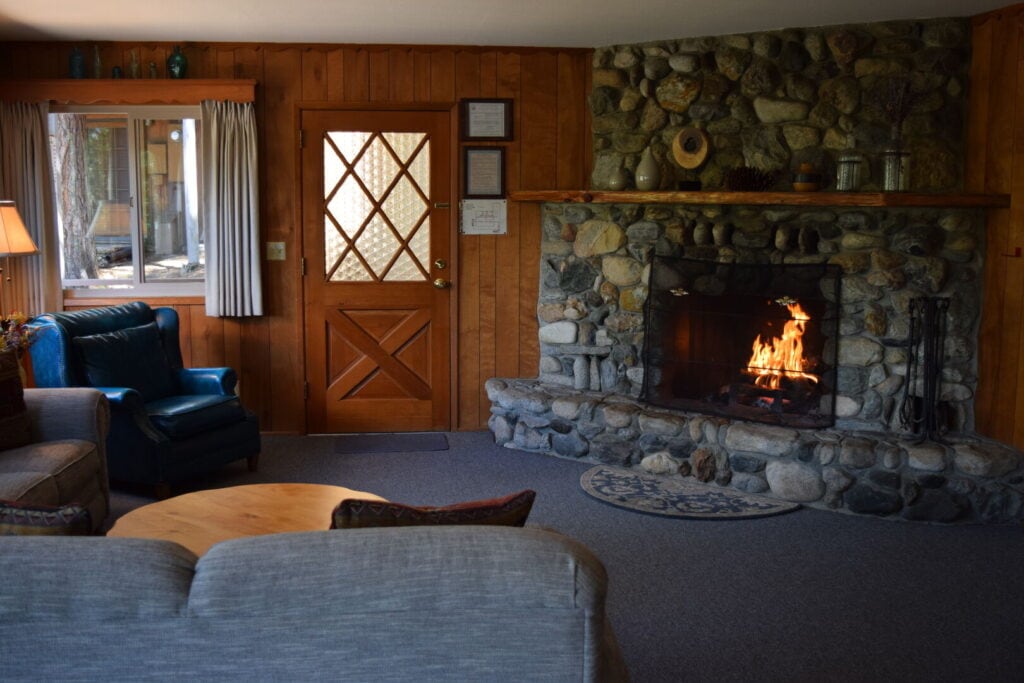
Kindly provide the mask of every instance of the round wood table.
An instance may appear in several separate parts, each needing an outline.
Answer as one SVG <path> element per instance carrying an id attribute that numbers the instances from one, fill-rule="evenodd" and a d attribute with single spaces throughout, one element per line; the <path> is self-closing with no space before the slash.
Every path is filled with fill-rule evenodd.
<path id="1" fill-rule="evenodd" d="M 331 485 L 286 483 L 244 485 L 184 494 L 138 508 L 120 517 L 108 532 L 106 536 L 153 538 L 177 542 L 198 555 L 205 553 L 213 544 L 233 538 L 294 531 L 326 530 L 330 528 L 332 511 L 343 499 L 352 498 L 383 501 L 384 499 L 374 494 Z"/>

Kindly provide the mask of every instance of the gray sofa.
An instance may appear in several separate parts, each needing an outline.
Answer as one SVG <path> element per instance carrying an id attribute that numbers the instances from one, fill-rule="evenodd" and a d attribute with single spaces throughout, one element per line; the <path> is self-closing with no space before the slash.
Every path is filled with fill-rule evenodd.
<path id="1" fill-rule="evenodd" d="M 89 510 L 93 531 L 101 526 L 109 511 L 109 488 L 106 453 L 106 438 L 109 427 L 109 405 L 103 393 L 93 388 L 40 389 L 24 389 L 24 398 L 28 411 L 31 430 L 31 444 L 0 451 L 0 499 L 30 505 L 61 506 L 76 503 Z"/>
<path id="2" fill-rule="evenodd" d="M 619 681 L 627 678 L 620 652 L 605 616 L 606 573 L 600 563 L 582 544 L 552 532 L 533 528 L 451 526 L 302 532 L 239 539 L 220 543 L 199 559 L 177 544 L 157 540 L 90 537 L 0 537 L 0 681 L 181 679 L 188 680 L 503 681 Z"/>

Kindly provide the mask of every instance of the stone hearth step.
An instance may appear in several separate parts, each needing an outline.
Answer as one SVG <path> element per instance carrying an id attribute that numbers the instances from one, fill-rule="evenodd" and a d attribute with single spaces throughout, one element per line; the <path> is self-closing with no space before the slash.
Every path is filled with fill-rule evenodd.
<path id="1" fill-rule="evenodd" d="M 621 395 L 583 391 L 534 379 L 491 379 L 485 385 L 492 404 L 489 426 L 498 444 L 518 449 L 626 467 L 638 467 L 656 474 L 685 477 L 801 503 L 817 508 L 911 520 L 947 522 L 1017 523 L 1024 521 L 1024 454 L 1009 446 L 972 434 L 948 434 L 945 443 L 930 441 L 915 444 L 908 434 L 833 429 L 799 430 L 655 408 Z"/>

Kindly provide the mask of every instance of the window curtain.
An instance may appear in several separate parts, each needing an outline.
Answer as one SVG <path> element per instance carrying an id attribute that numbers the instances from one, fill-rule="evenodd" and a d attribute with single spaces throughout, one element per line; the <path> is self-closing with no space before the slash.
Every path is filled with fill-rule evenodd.
<path id="1" fill-rule="evenodd" d="M 263 314 L 259 250 L 259 207 L 257 153 L 257 136 L 253 103 L 203 101 L 202 105 L 201 150 L 202 197 L 199 205 L 206 237 L 206 314 L 214 317 L 258 316 Z"/>
<path id="2" fill-rule="evenodd" d="M 31 316 L 61 309 L 60 250 L 55 217 L 51 161 L 47 122 L 49 103 L 0 102 L 0 198 L 13 200 L 31 236 L 39 249 L 39 254 L 6 258 L 4 278 L 10 276 L 10 282 L 4 282 L 6 300 L 10 309 L 5 315 L 17 310 Z"/>

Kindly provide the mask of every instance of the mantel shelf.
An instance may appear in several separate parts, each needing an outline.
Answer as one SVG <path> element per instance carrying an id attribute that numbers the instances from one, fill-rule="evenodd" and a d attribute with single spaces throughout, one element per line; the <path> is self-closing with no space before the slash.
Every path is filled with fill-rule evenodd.
<path id="1" fill-rule="evenodd" d="M 520 190 L 509 192 L 509 200 L 523 202 L 649 204 L 730 205 L 762 205 L 823 207 L 831 206 L 866 207 L 920 207 L 1005 208 L 1010 206 L 1010 196 L 1006 194 L 949 194 L 858 192 L 743 192 L 721 191 L 662 191 L 656 192 L 588 190 Z"/>
<path id="2" fill-rule="evenodd" d="M 204 100 L 226 100 L 236 102 L 254 102 L 256 81 L 252 79 L 36 79 L 0 82 L 0 99 L 25 102 L 49 101 L 58 104 L 92 105 L 101 104 L 145 105 L 150 104 L 197 104 Z"/>

